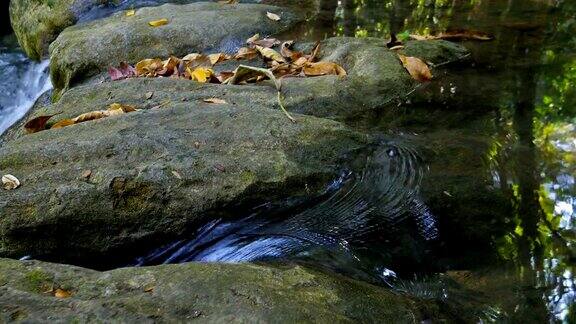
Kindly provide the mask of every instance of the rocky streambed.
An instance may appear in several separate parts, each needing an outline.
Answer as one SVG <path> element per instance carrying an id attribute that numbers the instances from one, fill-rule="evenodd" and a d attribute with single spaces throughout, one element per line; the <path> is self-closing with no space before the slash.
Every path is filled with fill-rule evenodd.
<path id="1" fill-rule="evenodd" d="M 83 15 L 103 5 L 101 1 L 59 0 L 49 1 L 13 0 L 11 4 L 12 24 L 23 48 L 33 59 L 49 55 L 51 75 L 55 90 L 52 101 L 40 99 L 27 116 L 0 137 L 0 173 L 16 175 L 23 185 L 14 190 L 0 192 L 0 256 L 14 258 L 26 256 L 65 263 L 87 264 L 87 259 L 102 260 L 168 242 L 213 219 L 233 217 L 252 206 L 289 198 L 321 195 L 327 186 L 345 170 L 357 171 L 358 161 L 366 158 L 366 149 L 381 142 L 382 138 L 347 125 L 344 121 L 366 115 L 407 97 L 418 85 L 382 39 L 328 38 L 322 42 L 318 60 L 336 62 L 348 72 L 346 77 L 287 78 L 283 85 L 286 109 L 298 120 L 292 124 L 279 108 L 275 89 L 267 85 L 216 85 L 171 78 L 134 78 L 111 82 L 106 70 L 122 61 L 132 64 L 147 58 L 201 52 L 235 51 L 254 33 L 279 37 L 297 28 L 319 10 L 316 1 L 227 4 L 190 1 L 157 1 L 139 10 L 130 18 L 122 10 L 106 18 L 83 22 Z M 235 264 L 189 264 L 120 269 L 103 272 L 59 264 L 0 259 L 0 316 L 3 320 L 44 321 L 174 321 L 200 319 L 212 322 L 237 321 L 340 321 L 411 321 L 447 319 L 457 315 L 443 311 L 440 303 L 303 266 Z M 32 134 L 25 133 L 23 125 L 36 117 L 55 114 L 48 125 L 119 102 L 139 108 L 137 112 Z M 406 43 L 403 53 L 436 64 L 461 61 L 468 55 L 465 47 L 443 41 L 415 41 Z M 151 29 L 148 21 L 167 17 L 169 24 Z M 226 103 L 215 105 L 204 102 L 208 98 L 220 98 Z M 280 22 L 267 18 L 268 11 L 282 15 Z M 311 49 L 314 44 L 303 42 L 297 46 L 304 50 Z M 327 222 L 333 221 L 329 212 L 323 214 Z"/>

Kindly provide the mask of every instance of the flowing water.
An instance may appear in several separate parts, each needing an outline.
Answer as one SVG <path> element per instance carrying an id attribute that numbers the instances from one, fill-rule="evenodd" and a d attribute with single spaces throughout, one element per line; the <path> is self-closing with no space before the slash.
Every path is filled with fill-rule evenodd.
<path id="1" fill-rule="evenodd" d="M 49 61 L 44 61 L 39 63 L 29 60 L 16 45 L 15 40 L 11 37 L 6 37 L 0 43 L 0 92 L 3 94 L 0 97 L 0 135 L 14 123 L 23 117 L 40 95 L 52 88 L 48 73 L 48 69 Z"/>
<path id="2" fill-rule="evenodd" d="M 128 261 L 130 265 L 190 262 L 297 262 L 341 273 L 424 299 L 433 299 L 445 303 L 446 309 L 471 322 L 501 321 L 518 322 L 576 322 L 576 289 L 574 285 L 576 229 L 576 36 L 576 2 L 564 0 L 401 1 L 371 0 L 327 1 L 321 18 L 307 26 L 300 36 L 310 40 L 334 35 L 388 39 L 391 35 L 423 34 L 462 29 L 488 32 L 496 38 L 490 42 L 463 42 L 472 52 L 471 61 L 433 70 L 436 80 L 423 86 L 406 100 L 384 104 L 378 112 L 348 120 L 350 125 L 384 138 L 379 144 L 367 149 L 364 157 L 353 165 L 343 165 L 341 175 L 326 185 L 325 192 L 315 197 L 294 197 L 258 206 L 240 213 L 237 218 L 216 219 L 193 230 L 190 234 Z M 25 113 L 35 98 L 49 87 L 44 63 L 31 63 L 12 47 L 0 45 L 0 86 L 6 94 L 0 100 L 0 132 Z M 88 13 L 83 19 L 88 20 L 110 13 L 110 7 Z M 132 2 L 120 2 L 122 9 Z"/>

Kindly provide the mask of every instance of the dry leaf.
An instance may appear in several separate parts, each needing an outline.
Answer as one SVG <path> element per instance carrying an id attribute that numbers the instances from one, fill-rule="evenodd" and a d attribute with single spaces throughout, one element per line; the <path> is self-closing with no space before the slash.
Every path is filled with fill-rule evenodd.
<path id="1" fill-rule="evenodd" d="M 58 114 L 54 114 L 52 115 L 40 116 L 33 119 L 27 122 L 24 126 L 25 129 L 27 133 L 35 133 L 46 129 L 46 123 L 53 117 Z"/>
<path id="2" fill-rule="evenodd" d="M 162 26 L 168 24 L 168 20 L 164 18 L 159 20 L 151 21 L 150 20 L 149 25 L 153 27 L 157 27 Z"/>
<path id="3" fill-rule="evenodd" d="M 209 98 L 207 99 L 203 99 L 203 102 L 207 103 L 216 104 L 227 104 L 227 102 L 225 100 L 217 98 Z"/>
<path id="4" fill-rule="evenodd" d="M 133 106 L 131 105 L 126 105 L 117 103 L 113 103 L 109 106 L 108 110 L 111 111 L 120 110 L 125 113 L 134 112 L 138 110 Z"/>
<path id="5" fill-rule="evenodd" d="M 303 71 L 306 76 L 314 76 L 331 75 L 346 76 L 347 74 L 343 68 L 337 64 L 332 62 L 319 62 L 315 63 L 309 63 L 304 66 Z"/>
<path id="6" fill-rule="evenodd" d="M 248 39 L 247 39 L 246 43 L 248 44 L 252 44 L 259 39 L 260 39 L 260 34 L 258 33 L 254 35 Z"/>
<path id="7" fill-rule="evenodd" d="M 75 124 L 74 120 L 70 119 L 64 119 L 62 120 L 61 120 L 52 126 L 50 129 L 57 129 L 69 126 Z"/>
<path id="8" fill-rule="evenodd" d="M 163 64 L 162 60 L 158 59 L 146 59 L 139 62 L 135 65 L 135 71 L 137 76 L 154 76 L 156 75 L 156 71 L 163 68 Z"/>
<path id="9" fill-rule="evenodd" d="M 170 58 L 162 62 L 162 69 L 156 73 L 159 75 L 166 76 L 168 76 L 173 75 L 176 71 L 177 73 L 177 68 L 181 60 L 173 56 L 170 57 Z"/>
<path id="10" fill-rule="evenodd" d="M 250 60 L 255 58 L 258 56 L 258 52 L 256 49 L 252 48 L 251 48 L 244 47 L 240 48 L 234 58 L 237 60 L 241 60 L 243 59 Z"/>
<path id="11" fill-rule="evenodd" d="M 240 65 L 234 72 L 233 76 L 226 80 L 225 84 L 238 84 L 253 79 L 258 76 L 264 76 L 272 80 L 277 90 L 280 90 L 281 87 L 279 82 L 271 71 L 267 69 L 248 66 L 244 65 Z"/>
<path id="12" fill-rule="evenodd" d="M 281 19 L 282 18 L 278 15 L 270 12 L 267 12 L 266 15 L 268 18 L 274 21 L 280 21 Z"/>
<path id="13" fill-rule="evenodd" d="M 274 38 L 266 38 L 258 40 L 252 42 L 251 45 L 260 46 L 264 47 L 271 48 L 275 46 L 280 45 L 281 43 L 278 39 Z"/>
<path id="14" fill-rule="evenodd" d="M 421 35 L 411 34 L 410 37 L 415 40 L 436 40 L 440 39 L 457 41 L 460 40 L 492 41 L 495 38 L 491 35 L 484 32 L 469 30 L 451 30 L 453 31 L 442 32 L 436 35 Z"/>
<path id="15" fill-rule="evenodd" d="M 214 53 L 216 54 L 212 54 L 208 55 L 208 58 L 212 66 L 216 64 L 227 60 L 231 58 L 227 55 L 223 53 Z"/>
<path id="16" fill-rule="evenodd" d="M 177 179 L 181 180 L 182 178 L 182 176 L 176 171 L 172 171 L 172 173 Z"/>
<path id="17" fill-rule="evenodd" d="M 85 113 L 80 115 L 73 119 L 74 123 L 80 123 L 93 120 L 104 118 L 110 116 L 110 112 L 108 111 L 93 111 L 91 112 Z"/>
<path id="18" fill-rule="evenodd" d="M 128 10 L 125 15 L 128 17 L 134 16 L 136 12 L 135 10 Z"/>
<path id="19" fill-rule="evenodd" d="M 203 67 L 199 67 L 191 71 L 188 67 L 187 70 L 189 74 L 192 79 L 193 80 L 201 83 L 205 83 L 209 81 L 214 74 L 214 71 L 211 69 Z"/>
<path id="20" fill-rule="evenodd" d="M 230 71 L 221 71 L 217 77 L 216 77 L 219 82 L 222 83 L 226 82 L 226 81 L 234 75 L 234 72 Z"/>
<path id="21" fill-rule="evenodd" d="M 148 92 L 145 94 L 145 98 L 148 100 L 149 100 L 154 96 L 154 92 Z"/>
<path id="22" fill-rule="evenodd" d="M 69 291 L 61 289 L 56 289 L 54 293 L 54 296 L 57 298 L 63 299 L 71 297 L 72 294 Z"/>
<path id="23" fill-rule="evenodd" d="M 3 188 L 6 190 L 12 190 L 18 188 L 21 184 L 19 180 L 14 176 L 9 174 L 2 176 L 2 178 Z"/>
<path id="24" fill-rule="evenodd" d="M 433 77 L 430 70 L 428 66 L 425 62 L 418 58 L 414 57 L 409 57 L 399 54 L 398 55 L 400 60 L 406 69 L 414 79 L 420 82 L 430 81 Z"/>
<path id="25" fill-rule="evenodd" d="M 81 177 L 86 179 L 90 178 L 91 174 L 92 176 L 92 171 L 90 170 L 84 170 L 81 175 Z"/>
<path id="26" fill-rule="evenodd" d="M 284 63 L 286 62 L 284 58 L 281 54 L 274 50 L 273 49 L 260 46 L 255 46 L 256 50 L 264 57 L 270 60 L 276 61 L 276 62 L 280 63 Z"/>

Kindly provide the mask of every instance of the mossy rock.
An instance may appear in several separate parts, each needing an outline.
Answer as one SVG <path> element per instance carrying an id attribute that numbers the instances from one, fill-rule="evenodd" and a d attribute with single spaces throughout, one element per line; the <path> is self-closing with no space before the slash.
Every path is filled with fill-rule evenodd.
<path id="1" fill-rule="evenodd" d="M 0 273 L 7 278 L 0 288 L 0 322 L 10 322 L 15 320 L 31 322 L 178 322 L 196 320 L 208 323 L 236 322 L 313 323 L 323 322 L 346 323 L 358 322 L 409 323 L 426 319 L 445 320 L 440 308 L 434 301 L 420 300 L 382 288 L 335 275 L 297 266 L 282 266 L 270 267 L 248 264 L 200 264 L 194 263 L 143 268 L 126 268 L 105 272 L 99 272 L 71 266 L 31 261 L 24 262 L 5 259 L 0 259 Z M 55 298 L 51 292 L 39 292 L 29 288 L 29 274 L 40 272 L 50 277 L 54 288 L 64 288 L 71 293 L 71 297 L 63 299 Z"/>
<path id="2" fill-rule="evenodd" d="M 264 35 L 276 35 L 293 27 L 305 18 L 290 9 L 258 4 L 195 3 L 186 5 L 178 5 L 168 4 L 158 7 L 138 9 L 134 16 L 127 17 L 122 13 L 86 24 L 74 26 L 65 30 L 50 46 L 51 70 L 52 81 L 57 95 L 62 91 L 90 77 L 106 71 L 109 66 L 116 66 L 121 62 L 135 63 L 146 58 L 166 58 L 172 55 L 180 57 L 193 52 L 234 52 L 245 44 L 245 40 L 257 33 Z M 158 27 L 151 27 L 148 22 L 162 18 L 168 19 L 169 24 Z M 266 17 L 267 12 L 274 12 L 282 16 L 282 20 L 277 22 Z"/>
<path id="3" fill-rule="evenodd" d="M 10 0 L 10 19 L 12 26 L 25 53 L 34 60 L 39 60 L 47 56 L 50 43 L 66 28 L 75 24 L 79 21 L 86 21 L 105 16 L 113 12 L 130 8 L 139 8 L 143 6 L 157 6 L 167 3 L 184 4 L 198 2 L 202 0 L 164 0 L 142 1 L 134 0 L 124 1 L 118 6 L 117 0 Z M 312 14 L 318 9 L 318 0 L 291 1 L 277 0 L 241 0 L 242 3 L 256 3 L 260 2 L 300 9 L 308 14 Z"/>
<path id="4" fill-rule="evenodd" d="M 54 254 L 63 259 L 120 248 L 125 248 L 151 238 L 169 237 L 181 233 L 194 224 L 208 220 L 213 212 L 236 214 L 237 206 L 262 202 L 321 189 L 341 171 L 338 166 L 351 154 L 365 145 L 369 139 L 337 122 L 303 115 L 295 115 L 299 123 L 294 124 L 273 104 L 261 99 L 267 96 L 267 91 L 245 93 L 242 85 L 223 89 L 213 85 L 203 85 L 185 80 L 133 79 L 94 86 L 77 87 L 67 92 L 59 103 L 34 111 L 32 115 L 59 112 L 53 122 L 90 111 L 106 109 L 113 102 L 135 105 L 141 111 L 24 136 L 19 123 L 4 137 L 0 152 L 0 174 L 14 174 L 23 183 L 19 189 L 4 192 L 0 205 L 0 254 L 10 256 Z M 204 104 L 203 98 L 218 97 L 227 100 L 227 105 Z M 148 91 L 155 91 L 152 99 L 145 99 Z M 90 176 L 82 176 L 86 170 L 90 170 Z"/>

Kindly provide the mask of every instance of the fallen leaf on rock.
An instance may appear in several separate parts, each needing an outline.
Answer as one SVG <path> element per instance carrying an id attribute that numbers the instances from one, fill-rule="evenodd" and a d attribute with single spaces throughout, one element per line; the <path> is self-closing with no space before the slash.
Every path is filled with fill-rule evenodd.
<path id="1" fill-rule="evenodd" d="M 123 79 L 124 77 L 120 70 L 114 67 L 109 67 L 108 69 L 108 73 L 112 81 Z"/>
<path id="2" fill-rule="evenodd" d="M 121 111 L 124 113 L 134 112 L 138 110 L 134 107 L 135 106 L 117 103 L 113 103 L 109 106 L 108 111 Z"/>
<path id="3" fill-rule="evenodd" d="M 227 60 L 231 57 L 223 53 L 214 53 L 216 54 L 212 54 L 208 55 L 208 58 L 212 66 L 216 64 Z"/>
<path id="4" fill-rule="evenodd" d="M 170 57 L 170 58 L 162 62 L 162 69 L 156 73 L 159 75 L 165 76 L 169 76 L 172 75 L 176 72 L 177 74 L 177 68 L 181 60 L 173 56 Z"/>
<path id="5" fill-rule="evenodd" d="M 214 165 L 215 170 L 219 171 L 220 172 L 226 172 L 226 170 L 224 166 L 218 163 Z"/>
<path id="6" fill-rule="evenodd" d="M 107 111 L 93 111 L 91 112 L 85 113 L 80 115 L 73 119 L 73 120 L 75 124 L 93 120 L 101 119 L 102 118 L 109 117 L 111 112 Z"/>
<path id="7" fill-rule="evenodd" d="M 172 171 L 172 173 L 177 179 L 181 180 L 182 178 L 182 176 L 176 171 Z"/>
<path id="8" fill-rule="evenodd" d="M 128 10 L 125 15 L 128 17 L 134 16 L 136 12 L 135 10 Z"/>
<path id="9" fill-rule="evenodd" d="M 149 25 L 153 27 L 157 27 L 162 26 L 168 24 L 168 19 L 163 18 L 158 20 L 152 21 L 149 22 Z"/>
<path id="10" fill-rule="evenodd" d="M 81 175 L 81 177 L 86 179 L 90 178 L 91 174 L 92 176 L 92 171 L 90 170 L 84 170 Z"/>
<path id="11" fill-rule="evenodd" d="M 54 296 L 57 298 L 63 299 L 68 298 L 72 296 L 71 292 L 66 290 L 60 289 L 56 289 L 54 292 Z"/>
<path id="12" fill-rule="evenodd" d="M 156 76 L 156 71 L 163 68 L 163 64 L 162 60 L 158 59 L 146 59 L 139 62 L 135 65 L 135 68 L 136 76 Z"/>
<path id="13" fill-rule="evenodd" d="M 272 48 L 273 47 L 281 44 L 282 43 L 278 40 L 274 38 L 263 38 L 265 39 L 256 40 L 249 44 L 260 46 L 268 48 Z"/>
<path id="14" fill-rule="evenodd" d="M 57 115 L 58 114 L 54 114 L 52 115 L 39 116 L 27 122 L 24 126 L 25 129 L 27 133 L 35 133 L 46 129 L 46 123 L 53 117 Z"/>
<path id="15" fill-rule="evenodd" d="M 257 57 L 258 56 L 258 52 L 256 49 L 252 48 L 243 47 L 239 49 L 237 53 L 234 57 L 237 60 L 251 60 Z"/>
<path id="16" fill-rule="evenodd" d="M 270 60 L 275 61 L 279 63 L 284 63 L 286 62 L 284 58 L 281 54 L 274 50 L 270 48 L 259 46 L 255 46 L 256 50 L 264 57 Z"/>
<path id="17" fill-rule="evenodd" d="M 226 84 L 238 84 L 249 81 L 254 78 L 260 76 L 264 76 L 268 78 L 273 81 L 276 88 L 279 91 L 281 87 L 280 84 L 274 75 L 270 70 L 264 68 L 260 68 L 243 65 L 240 65 L 234 72 L 233 76 L 226 80 Z"/>
<path id="18" fill-rule="evenodd" d="M 9 174 L 2 176 L 2 178 L 3 188 L 6 190 L 12 190 L 18 188 L 21 184 L 19 180 L 14 176 Z"/>
<path id="19" fill-rule="evenodd" d="M 304 66 L 303 71 L 306 76 L 314 76 L 331 75 L 346 76 L 347 74 L 343 68 L 337 64 L 332 62 L 319 62 L 315 63 L 309 63 Z"/>
<path id="20" fill-rule="evenodd" d="M 222 83 L 226 82 L 226 81 L 234 75 L 234 72 L 230 71 L 221 71 L 216 77 L 219 82 Z"/>
<path id="21" fill-rule="evenodd" d="M 267 11 L 266 15 L 268 18 L 274 21 L 280 21 L 281 19 L 282 18 L 278 15 L 274 13 L 268 12 Z"/>
<path id="22" fill-rule="evenodd" d="M 256 41 L 260 39 L 260 34 L 258 33 L 256 34 L 251 37 L 247 39 L 246 43 L 248 44 L 252 44 Z"/>
<path id="23" fill-rule="evenodd" d="M 148 100 L 149 100 L 154 96 L 154 92 L 148 92 L 145 94 L 145 98 Z"/>
<path id="24" fill-rule="evenodd" d="M 64 119 L 62 120 L 61 120 L 52 126 L 50 129 L 57 129 L 69 126 L 75 124 L 74 120 L 70 119 Z"/>
<path id="25" fill-rule="evenodd" d="M 433 77 L 430 70 L 428 66 L 425 62 L 418 58 L 414 57 L 409 57 L 399 54 L 398 55 L 400 60 L 406 69 L 413 78 L 420 82 L 430 81 Z"/>
<path id="26" fill-rule="evenodd" d="M 212 69 L 202 67 L 198 67 L 192 71 L 191 69 L 187 68 L 187 72 L 189 73 L 192 80 L 202 83 L 205 83 L 209 81 L 212 76 L 213 76 L 214 72 Z"/>
<path id="27" fill-rule="evenodd" d="M 227 104 L 227 102 L 225 100 L 217 98 L 209 98 L 207 99 L 203 99 L 203 102 L 214 104 Z"/>

